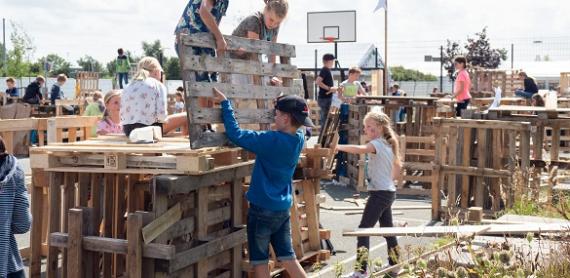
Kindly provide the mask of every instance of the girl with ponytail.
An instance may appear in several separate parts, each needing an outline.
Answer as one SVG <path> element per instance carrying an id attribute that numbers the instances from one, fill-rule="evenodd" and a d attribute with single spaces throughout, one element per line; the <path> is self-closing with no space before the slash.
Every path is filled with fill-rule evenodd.
<path id="1" fill-rule="evenodd" d="M 368 182 L 367 189 L 369 193 L 369 197 L 363 213 L 359 228 L 373 228 L 378 221 L 381 227 L 393 227 L 392 212 L 391 207 L 396 197 L 396 190 L 394 179 L 398 178 L 402 166 L 397 135 L 390 126 L 391 120 L 386 114 L 377 112 L 369 112 L 364 119 L 364 132 L 370 141 L 365 145 L 338 145 L 336 150 L 356 154 L 368 154 L 369 157 L 366 178 Z M 396 237 L 390 236 L 384 238 L 387 240 L 389 264 L 394 265 L 398 263 L 399 252 L 398 251 L 398 243 Z M 361 258 L 366 252 L 357 251 L 357 261 L 363 262 L 362 268 L 353 273 L 350 277 L 368 277 L 367 268 L 367 264 L 368 258 Z M 357 249 L 364 247 L 369 250 L 369 237 L 357 237 Z"/>

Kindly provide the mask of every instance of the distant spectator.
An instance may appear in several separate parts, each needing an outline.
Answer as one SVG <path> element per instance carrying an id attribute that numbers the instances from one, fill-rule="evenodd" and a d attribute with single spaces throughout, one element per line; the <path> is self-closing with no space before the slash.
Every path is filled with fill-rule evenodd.
<path id="1" fill-rule="evenodd" d="M 366 95 L 369 95 L 367 94 L 371 92 L 370 91 L 369 87 L 365 81 L 360 81 L 361 85 L 365 90 Z"/>
<path id="2" fill-rule="evenodd" d="M 324 124 L 328 115 L 332 103 L 332 99 L 333 93 L 337 92 L 338 88 L 334 86 L 334 81 L 333 76 L 331 70 L 335 63 L 335 56 L 331 54 L 326 54 L 322 56 L 323 65 L 315 82 L 319 88 L 318 97 L 317 102 L 320 108 L 320 123 Z"/>
<path id="3" fill-rule="evenodd" d="M 340 84 L 338 92 L 333 94 L 332 106 L 341 107 L 339 102 L 344 103 L 350 103 L 353 98 L 357 96 L 361 96 L 366 94 L 365 90 L 361 84 L 358 80 L 362 72 L 362 70 L 358 67 L 351 67 L 349 70 L 349 74 L 348 79 L 344 81 Z"/>
<path id="4" fill-rule="evenodd" d="M 471 82 L 468 71 L 466 70 L 467 66 L 467 58 L 459 56 L 454 59 L 454 65 L 457 72 L 457 75 L 454 86 L 454 97 L 456 100 L 457 105 L 456 108 L 456 116 L 459 117 L 461 116 L 462 110 L 464 110 L 468 107 L 471 97 L 470 92 Z"/>
<path id="5" fill-rule="evenodd" d="M 95 91 L 97 92 L 94 92 L 92 97 L 93 101 L 87 105 L 86 110 L 85 108 L 84 116 L 94 116 L 99 117 L 103 116 L 105 110 L 105 106 L 102 99 L 102 95 L 100 91 Z M 97 133 L 95 132 L 97 131 L 96 127 L 93 127 L 91 133 L 91 137 L 95 137 Z"/>
<path id="6" fill-rule="evenodd" d="M 118 57 L 117 57 L 115 62 L 116 70 L 118 77 L 119 85 L 120 89 L 123 89 L 123 80 L 127 86 L 128 82 L 128 75 L 130 68 L 130 62 L 129 57 L 125 54 L 123 49 L 119 48 L 117 52 L 118 52 Z"/>
<path id="7" fill-rule="evenodd" d="M 395 122 L 402 122 L 405 120 L 406 112 L 405 107 L 400 107 L 398 111 L 393 115 L 393 118 Z M 396 83 L 391 87 L 393 88 L 392 93 L 393 96 L 402 96 L 402 97 L 407 95 L 406 92 L 400 89 L 400 85 L 397 83 Z"/>
<path id="8" fill-rule="evenodd" d="M 41 87 L 43 87 L 45 83 L 45 78 L 42 76 L 37 76 L 36 80 L 29 84 L 25 90 L 25 94 L 23 98 L 23 101 L 30 104 L 39 104 L 43 98 L 42 94 L 41 93 Z"/>
<path id="9" fill-rule="evenodd" d="M 181 113 L 186 112 L 185 110 L 185 106 L 183 94 L 183 88 L 181 87 L 179 87 L 179 89 L 182 88 L 182 92 L 181 92 L 177 89 L 176 93 L 175 111 L 175 113 Z"/>
<path id="10" fill-rule="evenodd" d="M 515 91 L 515 95 L 521 97 L 528 99 L 531 99 L 534 94 L 538 93 L 538 89 L 536 81 L 533 77 L 528 76 L 524 71 L 520 71 L 518 75 L 519 79 L 523 79 L 524 81 L 524 89 L 518 89 Z"/>
<path id="11" fill-rule="evenodd" d="M 31 224 L 30 203 L 25 184 L 25 175 L 16 158 L 6 152 L 5 143 L 0 136 L 0 277 L 12 278 L 13 277 L 25 277 L 24 269 L 24 265 L 18 248 L 18 244 L 15 238 L 15 234 L 23 234 L 29 231 Z"/>
<path id="12" fill-rule="evenodd" d="M 545 106 L 545 102 L 543 97 L 539 94 L 534 94 L 531 98 L 531 105 L 534 106 L 539 107 L 543 107 Z"/>
<path id="13" fill-rule="evenodd" d="M 15 79 L 11 77 L 8 77 L 6 80 L 7 87 L 6 94 L 11 97 L 19 97 L 19 92 L 17 87 L 16 86 Z"/>
<path id="14" fill-rule="evenodd" d="M 439 89 L 436 87 L 434 87 L 432 91 L 433 96 L 434 95 L 439 93 Z"/>
<path id="15" fill-rule="evenodd" d="M 66 83 L 68 77 L 64 74 L 59 74 L 57 77 L 57 83 L 53 84 L 50 92 L 50 96 L 51 104 L 55 106 L 55 101 L 59 99 L 64 99 L 64 94 L 62 90 L 62 86 Z"/>

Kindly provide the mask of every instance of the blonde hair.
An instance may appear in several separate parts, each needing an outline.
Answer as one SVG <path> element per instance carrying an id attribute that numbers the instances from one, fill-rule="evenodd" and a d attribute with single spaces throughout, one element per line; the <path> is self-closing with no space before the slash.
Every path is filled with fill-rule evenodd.
<path id="1" fill-rule="evenodd" d="M 383 128 L 383 138 L 391 145 L 394 157 L 394 163 L 399 167 L 403 166 L 402 165 L 399 148 L 399 141 L 396 132 L 392 129 L 391 125 L 391 121 L 389 117 L 385 113 L 372 111 L 365 115 L 364 120 L 368 119 L 372 120 L 379 126 Z"/>
<path id="2" fill-rule="evenodd" d="M 139 62 L 137 66 L 137 72 L 134 77 L 133 79 L 136 80 L 144 80 L 150 77 L 150 72 L 153 71 L 158 70 L 162 71 L 163 70 L 159 62 L 156 58 L 152 57 L 143 57 Z"/>
<path id="3" fill-rule="evenodd" d="M 281 18 L 285 18 L 287 16 L 289 4 L 288 6 L 288 0 L 264 0 L 264 1 L 266 5 L 266 9 L 271 10 L 269 11 L 274 11 L 277 16 Z"/>

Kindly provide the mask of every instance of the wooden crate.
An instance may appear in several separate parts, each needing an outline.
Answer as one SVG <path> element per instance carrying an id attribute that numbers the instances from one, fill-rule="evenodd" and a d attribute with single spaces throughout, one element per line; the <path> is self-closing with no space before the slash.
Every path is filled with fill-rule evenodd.
<path id="1" fill-rule="evenodd" d="M 76 92 L 75 99 L 85 99 L 91 97 L 94 92 L 99 90 L 99 77 L 100 77 L 98 72 L 78 71 L 76 74 Z"/>
<path id="2" fill-rule="evenodd" d="M 127 275 L 131 277 L 206 277 L 222 275 L 226 277 L 241 277 L 242 245 L 246 239 L 242 218 L 242 180 L 251 173 L 253 164 L 249 163 L 197 175 L 154 175 L 107 173 L 103 171 L 86 173 L 79 170 L 72 172 L 60 172 L 50 168 L 49 201 L 48 277 L 55 277 L 59 271 L 58 255 L 63 248 L 61 269 L 67 271 L 68 277 L 117 277 Z M 72 208 L 82 208 L 79 210 L 68 210 Z"/>
<path id="3" fill-rule="evenodd" d="M 496 212 L 513 205 L 515 199 L 525 194 L 530 194 L 539 188 L 533 188 L 529 182 L 530 174 L 530 124 L 523 122 L 518 123 L 501 121 L 458 119 L 446 119 L 436 118 L 434 121 L 438 136 L 436 137 L 433 180 L 432 187 L 432 219 L 446 218 L 458 209 L 465 210 L 472 206 L 481 207 L 485 210 Z M 520 181 L 514 186 L 516 170 L 520 170 Z M 447 198 L 445 204 L 441 205 L 441 194 L 442 190 Z"/>
<path id="4" fill-rule="evenodd" d="M 435 153 L 435 135 L 421 137 L 410 136 L 403 135 L 399 137 L 400 153 L 403 163 L 402 171 L 400 180 L 398 182 L 397 190 L 398 194 L 405 195 L 424 196 L 426 197 L 431 196 L 431 190 L 433 178 L 433 164 Z"/>
<path id="5" fill-rule="evenodd" d="M 523 81 L 518 78 L 519 70 L 506 71 L 504 70 L 493 70 L 477 68 L 470 72 L 472 83 L 472 93 L 474 97 L 488 97 L 494 95 L 494 88 L 500 87 L 502 91 L 502 96 L 507 97 L 514 96 L 515 89 L 523 87 Z"/>
<path id="6" fill-rule="evenodd" d="M 253 40 L 230 36 L 224 36 L 228 46 L 228 52 L 235 51 L 242 51 L 256 57 L 254 60 L 247 60 L 231 58 L 228 53 L 223 57 L 199 56 L 193 55 L 193 47 L 202 47 L 215 48 L 215 42 L 211 34 L 201 33 L 203 34 L 182 35 L 179 53 L 185 89 L 185 95 L 189 120 L 190 143 L 193 149 L 205 147 L 220 146 L 227 144 L 227 138 L 223 132 L 205 132 L 205 126 L 209 124 L 219 124 L 223 122 L 221 116 L 221 109 L 213 106 L 212 95 L 212 88 L 217 88 L 226 94 L 229 99 L 243 101 L 253 101 L 257 103 L 257 109 L 247 108 L 235 108 L 235 114 L 239 124 L 259 124 L 260 129 L 268 130 L 274 119 L 273 105 L 272 101 L 281 94 L 290 95 L 302 95 L 302 87 L 293 85 L 292 78 L 297 78 L 299 74 L 296 67 L 290 64 L 291 57 L 295 57 L 295 49 L 293 45 L 279 44 L 265 41 Z M 240 74 L 255 77 L 253 84 L 232 84 L 226 82 L 228 78 L 222 78 L 222 83 L 196 82 L 196 72 L 218 72 L 225 75 Z M 264 76 L 282 78 L 284 86 L 278 87 L 269 86 L 262 81 Z M 267 63 L 262 61 L 262 55 L 274 55 L 280 57 L 280 64 Z"/>

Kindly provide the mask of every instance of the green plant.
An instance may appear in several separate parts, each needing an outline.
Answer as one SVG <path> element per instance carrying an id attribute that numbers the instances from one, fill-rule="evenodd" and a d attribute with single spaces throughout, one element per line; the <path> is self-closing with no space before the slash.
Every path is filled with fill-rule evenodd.
<path id="1" fill-rule="evenodd" d="M 337 261 L 337 262 L 333 264 L 333 266 L 334 274 L 335 278 L 339 278 L 343 275 L 345 270 L 344 269 L 344 265 L 341 263 Z"/>

